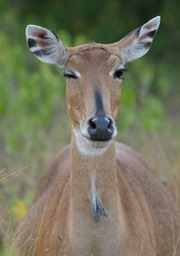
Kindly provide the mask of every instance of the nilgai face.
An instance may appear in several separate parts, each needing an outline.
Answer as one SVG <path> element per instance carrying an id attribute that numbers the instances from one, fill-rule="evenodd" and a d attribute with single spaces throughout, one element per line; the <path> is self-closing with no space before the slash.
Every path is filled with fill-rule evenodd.
<path id="1" fill-rule="evenodd" d="M 117 132 L 116 121 L 119 110 L 122 78 L 125 71 L 125 64 L 146 54 L 150 47 L 160 23 L 160 17 L 156 17 L 129 34 L 117 43 L 107 45 L 94 43 L 86 44 L 71 48 L 64 45 L 55 34 L 48 30 L 39 26 L 29 25 L 26 30 L 26 35 L 29 49 L 36 57 L 45 62 L 58 64 L 64 71 L 64 75 L 67 79 L 67 91 L 66 96 L 67 111 L 72 122 L 72 133 L 71 144 L 63 149 L 43 176 L 38 186 L 35 200 L 28 214 L 16 230 L 14 242 L 22 256 L 105 256 L 180 256 L 180 214 L 173 200 L 162 184 L 150 173 L 147 167 L 136 152 L 127 146 L 120 143 L 114 143 Z"/>

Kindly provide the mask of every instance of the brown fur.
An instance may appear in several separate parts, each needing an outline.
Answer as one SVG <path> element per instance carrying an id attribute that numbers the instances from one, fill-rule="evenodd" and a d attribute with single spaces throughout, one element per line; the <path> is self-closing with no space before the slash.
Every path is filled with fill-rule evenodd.
<path id="1" fill-rule="evenodd" d="M 112 140 L 107 150 L 101 154 L 91 156 L 81 153 L 77 146 L 74 130 L 76 129 L 80 131 L 95 112 L 95 103 L 94 92 L 96 88 L 100 91 L 104 110 L 106 114 L 116 120 L 120 104 L 121 82 L 108 75 L 122 62 L 121 57 L 113 53 L 113 45 L 106 46 L 95 44 L 90 44 L 82 47 L 69 48 L 68 57 L 65 64 L 65 70 L 79 71 L 81 77 L 77 79 L 69 79 L 67 83 L 67 111 L 73 124 L 71 145 L 62 150 L 51 166 L 45 173 L 40 181 L 32 208 L 17 229 L 15 235 L 14 242 L 23 256 L 103 256 L 180 256 L 180 212 L 166 189 L 150 172 L 138 154 L 130 148 L 120 143 L 116 143 Z M 95 179 L 95 186 L 102 203 L 108 212 L 109 216 L 106 220 L 101 215 L 98 221 L 94 219 L 89 195 L 92 190 L 93 179 Z M 82 150 L 85 145 L 81 144 Z"/>
<path id="2" fill-rule="evenodd" d="M 108 160 L 110 156 L 113 161 L 112 151 L 102 157 L 96 158 L 87 166 L 90 160 L 78 155 L 76 156 L 82 165 L 73 166 L 73 171 L 76 171 L 73 183 L 75 187 L 75 191 L 70 188 L 71 184 L 70 176 L 70 147 L 66 147 L 57 158 L 50 169 L 45 174 L 41 180 L 38 190 L 35 202 L 26 218 L 19 226 L 16 233 L 16 240 L 23 256 L 28 255 L 35 255 L 39 256 L 50 255 L 97 255 L 164 256 L 179 255 L 180 247 L 178 240 L 180 236 L 180 219 L 178 211 L 171 197 L 164 187 L 154 178 L 140 158 L 133 150 L 122 144 L 116 144 L 116 163 Z M 110 221 L 102 221 L 96 224 L 93 219 L 92 214 L 87 196 L 90 188 L 90 182 L 89 173 L 97 168 L 98 169 L 97 178 L 98 186 L 102 192 L 102 200 L 112 217 Z M 113 171 L 113 166 L 117 164 L 117 172 Z M 74 202 L 71 202 L 71 197 L 75 197 Z M 75 222 L 72 227 L 72 216 Z M 80 251 L 74 247 L 80 248 Z"/>

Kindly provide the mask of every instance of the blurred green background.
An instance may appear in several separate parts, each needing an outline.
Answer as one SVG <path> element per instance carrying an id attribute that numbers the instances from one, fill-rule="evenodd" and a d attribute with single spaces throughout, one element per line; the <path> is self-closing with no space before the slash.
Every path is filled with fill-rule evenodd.
<path id="1" fill-rule="evenodd" d="M 119 133 L 118 140 L 125 142 L 140 151 L 154 172 L 170 189 L 178 202 L 180 202 L 180 161 L 179 157 L 180 149 L 180 70 L 180 2 L 176 0 L 132 0 L 101 0 L 97 1 L 91 0 L 78 0 L 74 1 L 66 0 L 52 1 L 0 0 L 0 139 L 0 246 L 2 247 L 9 238 L 13 229 L 26 213 L 32 202 L 34 192 L 39 176 L 42 175 L 44 169 L 63 146 L 70 141 L 70 123 L 65 110 L 65 81 L 58 67 L 42 63 L 34 58 L 27 49 L 25 37 L 25 27 L 29 24 L 35 24 L 46 27 L 54 31 L 66 45 L 73 46 L 89 41 L 94 41 L 104 43 L 112 43 L 117 41 L 134 29 L 140 26 L 155 16 L 160 15 L 162 19 L 161 25 L 150 52 L 143 58 L 127 65 L 129 71 L 126 75 L 123 84 L 120 115 L 118 122 Z M 4 249 L 0 255 L 6 255 Z"/>

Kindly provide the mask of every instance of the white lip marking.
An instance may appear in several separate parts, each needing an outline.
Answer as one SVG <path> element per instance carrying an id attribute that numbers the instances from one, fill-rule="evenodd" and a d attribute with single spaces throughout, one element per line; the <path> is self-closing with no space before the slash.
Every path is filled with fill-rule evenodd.
<path id="1" fill-rule="evenodd" d="M 74 134 L 75 138 L 75 140 L 77 147 L 82 154 L 90 156 L 96 156 L 101 155 L 106 152 L 112 142 L 112 140 L 103 142 L 104 141 L 92 141 L 87 138 L 88 137 L 83 136 L 83 134 L 77 129 L 73 129 Z"/>

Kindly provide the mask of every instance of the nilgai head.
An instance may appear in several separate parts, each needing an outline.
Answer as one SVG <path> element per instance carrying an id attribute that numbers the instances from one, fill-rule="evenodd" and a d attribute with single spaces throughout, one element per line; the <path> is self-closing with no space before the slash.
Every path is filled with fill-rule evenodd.
<path id="1" fill-rule="evenodd" d="M 121 89 L 123 74 L 126 71 L 125 64 L 146 54 L 149 50 L 160 23 L 160 17 L 158 16 L 133 31 L 119 41 L 113 44 L 109 44 L 89 43 L 74 47 L 66 47 L 54 33 L 47 29 L 39 26 L 33 25 L 27 26 L 26 33 L 27 40 L 30 51 L 39 59 L 44 62 L 58 64 L 64 71 L 64 75 L 67 79 L 67 91 L 66 95 L 67 105 L 67 111 L 72 121 L 73 133 L 77 146 L 82 153 L 87 154 L 96 154 L 101 153 L 108 148 L 117 133 L 115 122 L 117 118 L 119 109 Z"/>

